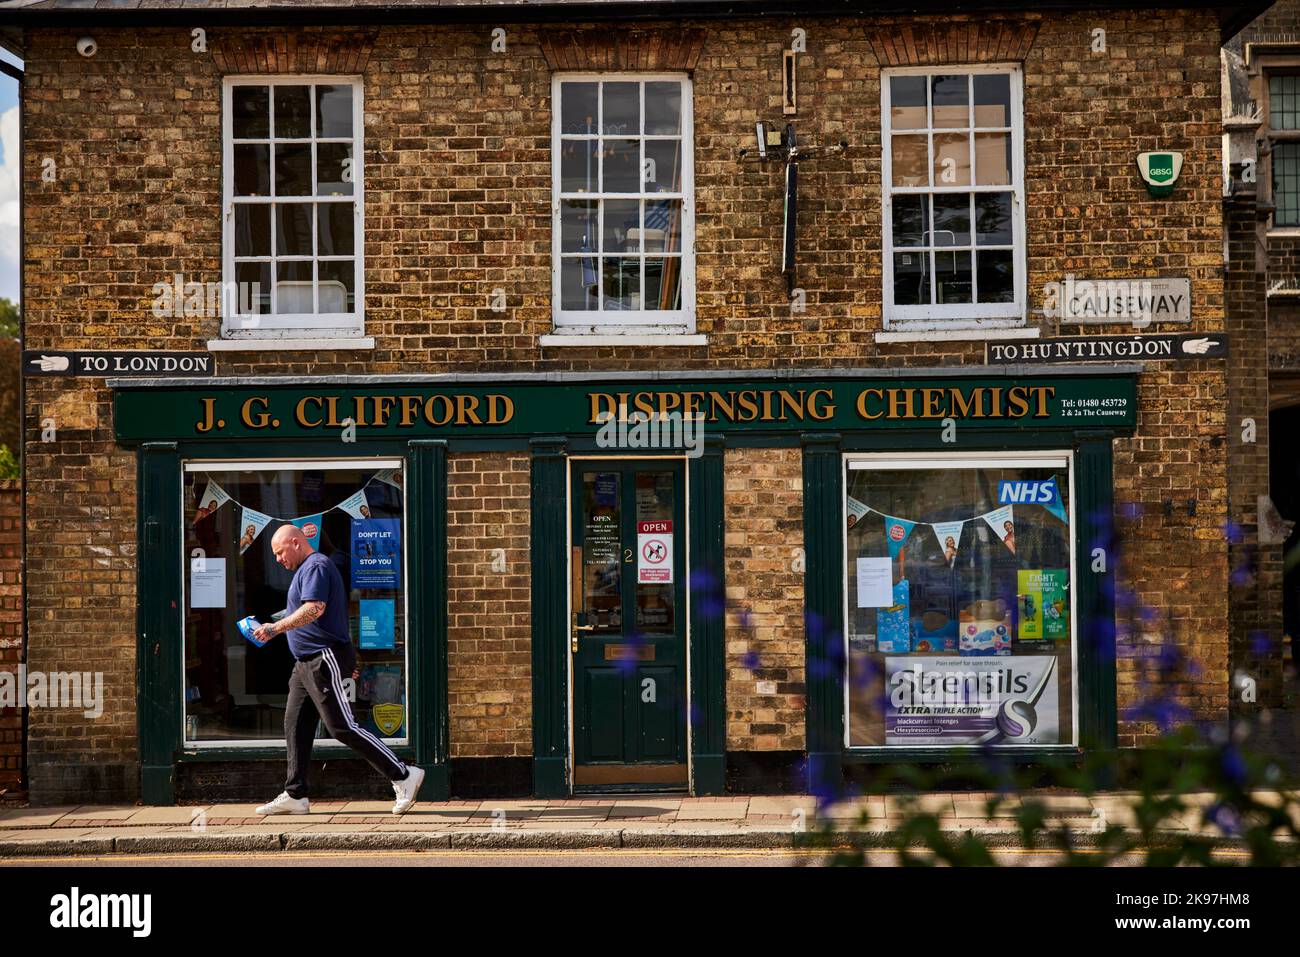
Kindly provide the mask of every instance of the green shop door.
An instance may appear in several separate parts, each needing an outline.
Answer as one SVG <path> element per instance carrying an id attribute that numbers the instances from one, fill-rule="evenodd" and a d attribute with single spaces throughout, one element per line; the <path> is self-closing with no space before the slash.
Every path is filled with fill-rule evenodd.
<path id="1" fill-rule="evenodd" d="M 689 784 L 686 757 L 686 693 L 684 468 L 677 461 L 574 461 L 572 474 L 572 609 L 570 649 L 573 658 L 574 788 L 684 788 Z"/>

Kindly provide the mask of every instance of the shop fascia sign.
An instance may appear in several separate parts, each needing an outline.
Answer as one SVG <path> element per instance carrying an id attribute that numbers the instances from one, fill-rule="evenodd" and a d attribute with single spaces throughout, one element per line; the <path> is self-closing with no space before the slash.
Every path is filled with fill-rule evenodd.
<path id="1" fill-rule="evenodd" d="M 1151 196 L 1155 198 L 1164 198 L 1170 195 L 1181 172 L 1183 161 L 1182 152 L 1166 151 L 1140 153 L 1137 158 L 1139 172 Z"/>
<path id="2" fill-rule="evenodd" d="M 1131 375 L 1019 378 L 883 379 L 668 382 L 633 387 L 627 383 L 548 383 L 452 388 L 416 384 L 344 388 L 339 386 L 119 388 L 115 397 L 115 423 L 119 441 L 261 438 L 323 438 L 351 428 L 359 438 L 476 437 L 596 432 L 610 421 L 692 420 L 718 432 L 937 428 L 947 420 L 982 428 L 1071 427 L 1082 417 L 1090 424 L 1126 428 L 1135 423 L 1136 393 Z"/>

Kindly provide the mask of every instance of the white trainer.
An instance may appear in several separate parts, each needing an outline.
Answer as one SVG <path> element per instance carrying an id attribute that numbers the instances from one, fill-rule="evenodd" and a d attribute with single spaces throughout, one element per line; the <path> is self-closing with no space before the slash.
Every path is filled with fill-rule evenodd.
<path id="1" fill-rule="evenodd" d="M 396 802 L 392 810 L 393 814 L 400 815 L 409 809 L 416 801 L 420 787 L 425 777 L 425 772 L 416 766 L 408 765 L 408 775 L 404 780 L 391 782 L 396 796 Z"/>
<path id="2" fill-rule="evenodd" d="M 256 813 L 260 815 L 291 814 L 309 814 L 309 800 L 305 798 L 296 799 L 290 796 L 286 792 L 282 792 L 275 799 L 256 808 Z"/>

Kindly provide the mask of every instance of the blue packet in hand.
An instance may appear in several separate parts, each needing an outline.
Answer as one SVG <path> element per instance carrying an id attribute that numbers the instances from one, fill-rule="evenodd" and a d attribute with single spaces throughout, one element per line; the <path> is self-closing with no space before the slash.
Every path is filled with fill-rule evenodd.
<path id="1" fill-rule="evenodd" d="M 266 642 L 256 638 L 255 633 L 256 629 L 260 628 L 261 624 L 255 617 L 250 615 L 240 620 L 237 624 L 238 629 L 246 639 L 258 647 L 263 647 Z"/>

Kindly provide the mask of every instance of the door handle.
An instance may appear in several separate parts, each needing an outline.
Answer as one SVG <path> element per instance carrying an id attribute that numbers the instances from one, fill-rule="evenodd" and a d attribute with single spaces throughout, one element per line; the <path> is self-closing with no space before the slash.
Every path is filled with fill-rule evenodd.
<path id="1" fill-rule="evenodd" d="M 596 625 L 574 625 L 573 627 L 573 632 L 571 640 L 571 652 L 576 654 L 578 651 L 580 633 L 595 631 Z"/>

